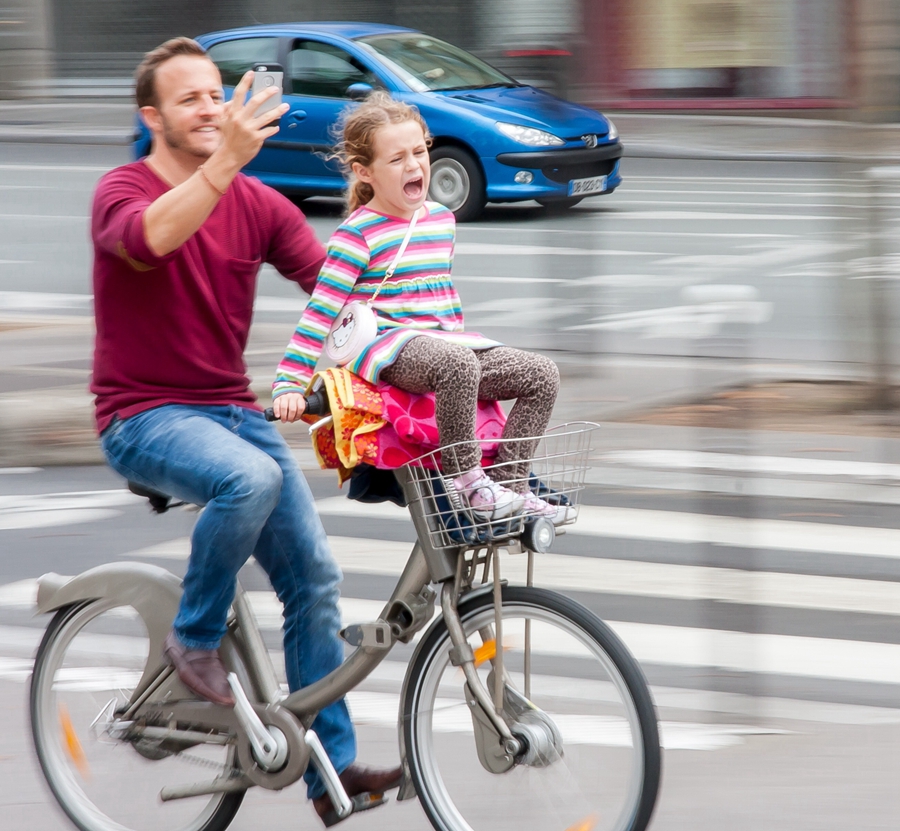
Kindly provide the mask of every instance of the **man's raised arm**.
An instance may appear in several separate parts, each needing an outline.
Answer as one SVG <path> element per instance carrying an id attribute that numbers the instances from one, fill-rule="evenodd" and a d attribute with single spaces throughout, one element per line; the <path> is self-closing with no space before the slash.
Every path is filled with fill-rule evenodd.
<path id="1" fill-rule="evenodd" d="M 143 229 L 146 242 L 152 252 L 159 256 L 164 256 L 180 247 L 203 225 L 242 167 L 254 158 L 266 139 L 278 132 L 279 126 L 271 123 L 287 111 L 287 103 L 258 116 L 254 115 L 260 105 L 278 91 L 274 88 L 267 89 L 244 102 L 253 77 L 253 72 L 247 72 L 236 87 L 232 99 L 222 106 L 222 116 L 215 124 L 223 137 L 219 148 L 186 179 L 155 200 L 143 213 Z"/>

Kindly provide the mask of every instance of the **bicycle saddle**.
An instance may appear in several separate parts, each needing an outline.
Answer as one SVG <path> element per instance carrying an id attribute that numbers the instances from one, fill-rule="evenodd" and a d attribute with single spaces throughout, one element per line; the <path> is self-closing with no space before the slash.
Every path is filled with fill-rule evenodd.
<path id="1" fill-rule="evenodd" d="M 137 496 L 148 498 L 152 510 L 158 514 L 165 513 L 172 505 L 172 497 L 160 493 L 149 489 L 132 481 L 128 481 L 128 489 Z"/>

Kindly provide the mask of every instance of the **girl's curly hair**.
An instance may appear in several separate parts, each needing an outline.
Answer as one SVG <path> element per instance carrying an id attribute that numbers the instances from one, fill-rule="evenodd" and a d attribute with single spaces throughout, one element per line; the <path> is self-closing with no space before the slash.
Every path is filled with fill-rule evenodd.
<path id="1" fill-rule="evenodd" d="M 371 185 L 357 180 L 351 169 L 354 162 L 368 167 L 374 159 L 375 135 L 378 129 L 386 125 L 413 121 L 421 125 L 427 146 L 431 146 L 431 138 L 426 124 L 417 108 L 392 98 L 388 92 L 377 90 L 371 93 L 356 107 L 345 111 L 338 125 L 338 142 L 332 157 L 341 163 L 348 181 L 348 187 L 346 192 L 347 212 L 351 213 L 358 207 L 371 201 L 375 195 Z"/>

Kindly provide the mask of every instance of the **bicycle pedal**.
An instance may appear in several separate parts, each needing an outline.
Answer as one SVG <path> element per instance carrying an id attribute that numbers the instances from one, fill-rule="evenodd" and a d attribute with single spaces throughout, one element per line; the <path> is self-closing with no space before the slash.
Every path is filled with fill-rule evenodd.
<path id="1" fill-rule="evenodd" d="M 386 803 L 389 799 L 382 793 L 367 792 L 357 795 L 351 798 L 353 809 L 352 813 L 368 810 Z"/>
<path id="2" fill-rule="evenodd" d="M 388 800 L 383 793 L 377 793 L 365 792 L 355 796 L 350 799 L 351 809 L 349 813 L 342 817 L 339 816 L 337 810 L 333 808 L 320 817 L 326 827 L 331 827 L 355 813 L 372 809 L 386 803 Z"/>
<path id="3" fill-rule="evenodd" d="M 389 624 L 380 620 L 375 622 L 349 625 L 340 631 L 339 636 L 351 646 L 376 649 L 376 650 L 389 649 L 392 645 L 391 628 Z"/>

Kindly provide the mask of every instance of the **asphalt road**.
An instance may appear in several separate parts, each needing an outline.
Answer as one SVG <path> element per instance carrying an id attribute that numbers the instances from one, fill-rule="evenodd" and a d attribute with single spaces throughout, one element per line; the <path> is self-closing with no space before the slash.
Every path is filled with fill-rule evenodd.
<path id="1" fill-rule="evenodd" d="M 770 162 L 766 163 L 625 159 L 623 185 L 611 196 L 589 198 L 568 212 L 554 216 L 534 203 L 490 206 L 481 221 L 459 227 L 454 279 L 463 298 L 469 328 L 486 328 L 509 343 L 587 354 L 718 355 L 743 359 L 844 362 L 867 359 L 872 300 L 866 279 L 870 249 L 871 198 L 860 170 L 848 164 Z M 83 310 L 89 288 L 90 258 L 87 225 L 92 188 L 104 171 L 128 159 L 125 148 L 4 144 L 0 164 L 0 287 L 0 311 L 9 307 Z M 304 304 L 293 286 L 265 269 L 260 282 L 259 319 L 292 322 Z M 325 240 L 340 220 L 340 205 L 336 200 L 314 199 L 303 204 L 319 236 Z M 890 230 L 900 201 L 900 183 L 885 183 L 879 202 Z"/>

